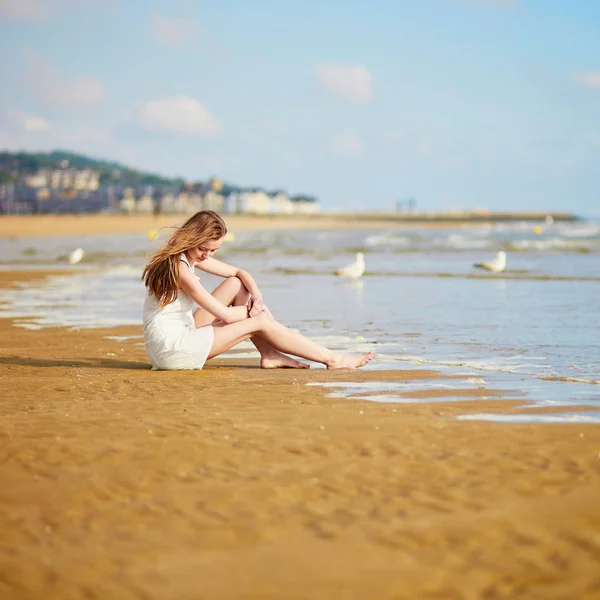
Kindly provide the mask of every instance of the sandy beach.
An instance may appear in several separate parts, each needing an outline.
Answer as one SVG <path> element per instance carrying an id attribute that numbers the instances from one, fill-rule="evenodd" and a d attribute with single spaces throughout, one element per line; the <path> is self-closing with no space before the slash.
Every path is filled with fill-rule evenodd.
<path id="1" fill-rule="evenodd" d="M 395 598 L 538 598 L 591 599 L 600 597 L 600 429 L 594 424 L 505 424 L 454 420 L 457 414 L 508 409 L 502 399 L 475 402 L 397 405 L 326 398 L 320 388 L 305 386 L 307 382 L 383 379 L 432 381 L 440 376 L 431 370 L 403 370 L 383 372 L 263 371 L 247 359 L 214 360 L 201 372 L 151 372 L 139 338 L 120 340 L 108 336 L 140 335 L 139 327 L 71 331 L 54 327 L 33 332 L 0 318 L 1 449 L 0 500 L 0 598 L 127 598 L 388 599 Z M 45 272 L 1 272 L 0 286 L 46 276 Z"/>
<path id="2" fill-rule="evenodd" d="M 183 222 L 188 217 L 183 215 L 111 215 L 96 214 L 92 215 L 44 215 L 22 216 L 5 216 L 0 219 L 0 239 L 16 235 L 23 236 L 53 236 L 107 234 L 131 234 L 138 233 L 145 234 L 150 231 L 157 231 L 163 228 L 169 228 Z M 341 219 L 324 216 L 308 217 L 296 216 L 292 217 L 280 216 L 276 217 L 241 215 L 227 215 L 225 219 L 230 231 L 306 229 L 378 229 L 390 227 L 390 223 L 384 219 L 365 222 L 357 219 Z"/>
<path id="3" fill-rule="evenodd" d="M 184 215 L 144 215 L 94 214 L 74 215 L 65 215 L 31 215 L 21 216 L 5 215 L 0 218 L 0 238 L 8 238 L 16 236 L 47 236 L 144 233 L 175 225 L 188 218 Z M 461 218 L 460 216 L 443 218 L 420 218 L 415 215 L 365 213 L 344 215 L 330 214 L 284 216 L 230 215 L 224 216 L 230 231 L 313 229 L 382 229 L 393 227 L 422 227 L 439 228 L 479 226 L 487 221 L 485 217 Z M 504 216 L 509 220 L 543 220 L 545 213 L 512 213 Z M 567 213 L 555 213 L 555 220 L 569 220 L 573 217 Z M 502 215 L 490 215 L 489 220 L 501 220 Z"/>

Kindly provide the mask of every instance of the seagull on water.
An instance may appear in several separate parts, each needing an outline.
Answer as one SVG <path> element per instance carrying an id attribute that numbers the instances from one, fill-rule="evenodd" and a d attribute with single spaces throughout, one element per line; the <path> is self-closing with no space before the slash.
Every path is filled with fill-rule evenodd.
<path id="1" fill-rule="evenodd" d="M 79 263 L 82 259 L 84 255 L 84 250 L 81 248 L 77 248 L 74 250 L 68 255 L 67 260 L 70 265 L 73 265 Z"/>
<path id="2" fill-rule="evenodd" d="M 484 262 L 479 263 L 475 263 L 474 266 L 485 269 L 489 271 L 496 272 L 504 272 L 506 265 L 506 253 L 503 251 L 499 251 L 494 259 Z"/>
<path id="3" fill-rule="evenodd" d="M 354 262 L 335 271 L 336 275 L 353 279 L 357 279 L 363 275 L 365 270 L 365 265 L 364 256 L 362 252 L 356 253 L 356 258 Z"/>

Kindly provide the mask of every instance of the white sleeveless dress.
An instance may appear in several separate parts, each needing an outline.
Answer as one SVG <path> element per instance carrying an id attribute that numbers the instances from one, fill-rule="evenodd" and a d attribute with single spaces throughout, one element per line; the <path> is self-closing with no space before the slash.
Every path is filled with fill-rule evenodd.
<path id="1" fill-rule="evenodd" d="M 146 351 L 153 369 L 170 370 L 195 369 L 202 369 L 214 342 L 214 331 L 212 325 L 196 328 L 193 317 L 193 312 L 196 307 L 194 302 L 181 288 L 175 301 L 162 308 L 158 308 L 158 304 L 153 295 L 147 292 L 143 310 L 144 339 Z M 179 258 L 194 272 L 186 256 L 182 254 Z"/>

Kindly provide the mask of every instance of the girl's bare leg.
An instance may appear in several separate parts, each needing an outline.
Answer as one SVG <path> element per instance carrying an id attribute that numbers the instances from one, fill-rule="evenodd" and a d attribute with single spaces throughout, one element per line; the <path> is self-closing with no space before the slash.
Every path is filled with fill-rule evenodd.
<path id="1" fill-rule="evenodd" d="M 261 355 L 261 368 L 308 368 L 311 366 L 306 363 L 298 361 L 278 351 L 259 335 L 253 335 L 250 339 Z M 218 286 L 212 293 L 213 296 L 226 306 L 240 306 L 245 305 L 251 295 L 242 283 L 240 279 L 236 277 L 229 277 Z M 199 307 L 194 313 L 194 321 L 197 328 L 211 324 L 215 324 L 216 317 Z"/>
<path id="2" fill-rule="evenodd" d="M 212 358 L 228 350 L 240 342 L 253 336 L 258 333 L 269 345 L 283 353 L 290 354 L 326 365 L 328 369 L 359 368 L 365 365 L 373 358 L 374 354 L 370 352 L 363 355 L 345 355 L 330 350 L 318 344 L 272 319 L 263 314 L 259 316 L 235 323 L 229 324 L 217 324 L 214 329 L 214 341 L 208 358 Z"/>

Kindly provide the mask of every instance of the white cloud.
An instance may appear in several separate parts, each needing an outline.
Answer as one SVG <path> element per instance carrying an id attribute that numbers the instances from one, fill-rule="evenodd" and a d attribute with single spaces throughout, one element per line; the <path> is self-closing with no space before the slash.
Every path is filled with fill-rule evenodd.
<path id="1" fill-rule="evenodd" d="M 43 132 L 51 129 L 50 123 L 46 120 L 40 117 L 32 115 L 29 115 L 18 110 L 10 110 L 8 114 L 10 120 L 19 124 L 22 129 L 27 132 Z"/>
<path id="2" fill-rule="evenodd" d="M 35 20 L 42 19 L 51 15 L 55 9 L 62 5 L 84 4 L 89 0 L 0 0 L 0 16 L 12 20 Z"/>
<path id="3" fill-rule="evenodd" d="M 42 126 L 43 118 L 32 127 L 26 128 L 24 119 L 26 115 L 17 111 L 9 111 L 8 120 L 0 124 L 0 148 L 15 150 L 36 151 L 45 151 L 59 148 L 63 148 L 96 156 L 100 151 L 107 156 L 121 156 L 123 149 L 122 144 L 117 145 L 113 143 L 110 130 L 99 126 L 91 126 L 87 124 L 70 124 L 63 127 L 53 123 L 49 131 Z"/>
<path id="4" fill-rule="evenodd" d="M 169 17 L 162 15 L 153 15 L 151 22 L 151 29 L 153 37 L 160 42 L 175 48 L 185 46 L 183 45 L 197 34 L 197 27 L 194 18 L 179 18 Z"/>
<path id="5" fill-rule="evenodd" d="M 372 76 L 370 72 L 366 67 L 358 65 L 352 65 L 348 66 L 333 64 L 325 64 L 316 67 L 316 71 L 317 81 L 320 88 L 338 97 L 347 101 L 362 103 L 371 100 L 372 94 Z"/>
<path id="6" fill-rule="evenodd" d="M 54 66 L 48 61 L 41 59 L 31 53 L 27 58 L 27 64 L 24 75 L 25 85 L 35 96 L 37 100 L 45 106 L 53 108 L 69 110 L 87 110 L 103 104 L 105 100 L 104 84 L 98 77 L 87 76 L 68 79 L 56 70 Z"/>
<path id="7" fill-rule="evenodd" d="M 588 72 L 575 77 L 575 82 L 580 85 L 590 88 L 595 89 L 600 89 L 600 72 Z"/>
<path id="8" fill-rule="evenodd" d="M 161 100 L 150 101 L 142 106 L 139 119 L 141 127 L 148 130 L 158 130 L 197 135 L 209 134 L 219 132 L 219 127 L 216 119 L 199 101 L 187 96 L 180 96 Z"/>
<path id="9" fill-rule="evenodd" d="M 345 134 L 336 138 L 333 143 L 333 149 L 337 152 L 343 154 L 354 154 L 358 152 L 362 147 L 359 139 L 355 135 L 349 134 Z"/>

